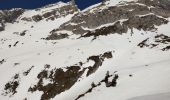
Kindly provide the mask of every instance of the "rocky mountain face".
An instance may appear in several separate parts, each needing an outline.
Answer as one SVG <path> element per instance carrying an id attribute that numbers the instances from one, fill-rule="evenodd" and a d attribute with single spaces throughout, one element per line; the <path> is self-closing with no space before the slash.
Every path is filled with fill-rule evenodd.
<path id="1" fill-rule="evenodd" d="M 13 9 L 11 10 L 1 10 L 0 13 L 0 31 L 6 30 L 5 29 L 5 23 L 14 23 L 15 21 L 24 11 L 23 9 Z"/>
<path id="2" fill-rule="evenodd" d="M 103 2 L 94 5 L 82 11 L 80 11 L 75 4 L 70 2 L 66 3 L 61 2 L 54 4 L 48 5 L 44 7 L 32 10 L 17 9 L 5 10 L 0 10 L 0 92 L 0 100 L 82 100 L 101 100 L 105 99 L 110 100 L 162 100 L 158 98 L 164 98 L 165 100 L 169 100 L 170 96 L 169 80 L 170 76 L 170 28 L 170 0 L 104 0 Z"/>
<path id="3" fill-rule="evenodd" d="M 92 8 L 92 9 L 85 12 L 81 12 L 76 15 L 68 22 L 60 26 L 60 28 L 52 31 L 51 32 L 52 35 L 47 38 L 48 39 L 55 39 L 55 35 L 61 34 L 60 30 L 61 31 L 63 30 L 72 31 L 73 29 L 73 33 L 82 35 L 87 32 L 90 34 L 95 35 L 95 33 L 93 33 L 86 29 L 87 28 L 93 29 L 105 24 L 114 23 L 116 23 L 111 26 L 105 27 L 105 29 L 95 31 L 107 31 L 107 27 L 110 32 L 105 32 L 97 33 L 97 35 L 106 35 L 112 32 L 115 33 L 127 33 L 128 27 L 129 29 L 136 28 L 140 30 L 142 29 L 146 31 L 155 29 L 154 26 L 154 25 L 158 25 L 166 24 L 168 21 L 164 19 L 165 18 L 170 17 L 170 12 L 169 8 L 170 4 L 165 0 L 161 0 L 159 3 L 159 0 L 152 0 L 154 1 L 146 0 L 138 0 L 140 1 L 123 2 L 115 6 L 105 8 L 107 4 L 106 5 L 107 2 L 104 3 L 95 8 Z M 110 30 L 109 27 L 112 27 L 110 28 L 115 30 Z M 160 16 L 163 17 L 163 18 L 158 17 Z M 145 15 L 146 16 L 141 16 L 141 15 Z M 120 21 L 123 20 L 125 21 Z"/>

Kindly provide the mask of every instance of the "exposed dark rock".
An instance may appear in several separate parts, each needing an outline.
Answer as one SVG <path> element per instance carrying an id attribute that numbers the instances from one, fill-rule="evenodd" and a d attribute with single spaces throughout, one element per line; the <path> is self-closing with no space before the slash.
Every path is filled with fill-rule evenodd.
<path id="1" fill-rule="evenodd" d="M 22 18 L 22 20 L 27 21 L 32 21 L 32 20 L 36 22 L 38 22 L 44 19 L 47 21 L 52 20 L 54 20 L 58 18 L 66 16 L 70 14 L 72 14 L 76 12 L 78 12 L 78 8 L 74 5 L 70 4 L 66 5 L 65 5 L 61 7 L 57 8 L 51 9 L 51 11 L 46 12 L 42 14 L 35 15 L 30 18 L 31 17 L 26 17 Z M 39 10 L 41 9 L 37 9 L 37 11 Z"/>
<path id="2" fill-rule="evenodd" d="M 58 34 L 52 33 L 54 34 L 48 35 L 50 36 L 45 39 L 48 40 L 57 40 L 61 39 L 68 38 L 69 35 L 67 33 L 63 34 Z"/>
<path id="3" fill-rule="evenodd" d="M 14 43 L 16 44 L 12 45 L 15 47 L 19 42 L 18 40 L 17 42 Z"/>
<path id="4" fill-rule="evenodd" d="M 8 45 L 8 46 L 10 49 L 12 45 Z"/>
<path id="5" fill-rule="evenodd" d="M 118 74 L 115 74 L 111 82 L 109 83 L 111 84 L 108 83 L 107 87 L 115 87 L 117 84 L 117 79 L 119 78 Z"/>
<path id="6" fill-rule="evenodd" d="M 47 64 L 43 67 L 46 69 L 48 69 L 52 66 L 51 65 Z"/>
<path id="7" fill-rule="evenodd" d="M 5 59 L 3 59 L 0 61 L 0 65 L 4 63 L 5 61 L 6 63 Z"/>
<path id="8" fill-rule="evenodd" d="M 2 23 L 0 23 L 0 32 L 5 30 L 5 25 Z"/>
<path id="9" fill-rule="evenodd" d="M 131 75 L 130 73 L 129 77 L 133 77 L 132 73 Z"/>
<path id="10" fill-rule="evenodd" d="M 5 84 L 4 93 L 3 91 L 2 95 L 7 96 L 7 95 L 11 96 L 17 93 L 17 90 L 16 90 L 19 85 L 19 74 L 17 74 L 13 77 L 12 81 L 9 81 L 9 82 Z"/>
<path id="11" fill-rule="evenodd" d="M 21 63 L 14 63 L 14 66 L 16 66 L 20 64 Z"/>
<path id="12" fill-rule="evenodd" d="M 43 15 L 44 18 L 47 18 L 51 16 L 56 14 L 56 11 L 50 11 L 52 12 L 48 12 L 44 14 Z"/>
<path id="13" fill-rule="evenodd" d="M 14 23 L 16 20 L 24 11 L 25 10 L 21 9 L 17 8 L 19 9 L 4 10 L 1 10 L 0 15 L 0 32 L 4 30 L 5 30 L 5 23 Z"/>
<path id="14" fill-rule="evenodd" d="M 108 58 L 112 58 L 112 52 L 107 52 L 103 54 L 98 56 L 92 56 L 88 58 L 88 61 L 91 60 L 95 62 L 96 63 L 92 66 L 88 67 L 89 70 L 88 71 L 86 76 L 88 76 L 95 72 L 96 72 L 97 69 L 101 66 L 102 66 L 102 62 L 103 63 L 105 58 L 110 59 Z"/>
<path id="15" fill-rule="evenodd" d="M 169 21 L 163 18 L 161 18 L 155 15 L 147 15 L 145 16 L 140 17 L 136 16 L 130 18 L 126 21 L 123 23 L 130 28 L 130 29 L 135 28 L 139 30 L 143 29 L 145 31 L 149 31 L 155 29 L 154 25 L 159 26 L 163 24 L 167 24 L 168 22 Z"/>
<path id="16" fill-rule="evenodd" d="M 33 21 L 32 20 L 32 18 L 27 18 L 25 17 L 20 20 L 23 20 L 29 22 Z"/>
<path id="17" fill-rule="evenodd" d="M 154 48 L 157 47 L 162 44 L 163 45 L 167 46 L 165 47 L 164 47 L 160 50 L 165 51 L 166 51 L 170 49 L 170 45 L 169 47 L 170 41 L 170 37 L 167 36 L 163 34 L 159 34 L 161 35 L 157 35 L 153 38 L 153 42 L 151 43 L 150 44 L 149 40 L 152 40 L 148 38 L 144 40 L 140 43 L 137 45 L 141 48 L 146 47 L 150 48 Z"/>
<path id="18" fill-rule="evenodd" d="M 22 99 L 25 100 L 27 100 L 27 98 Z"/>
<path id="19" fill-rule="evenodd" d="M 145 43 L 150 39 L 148 38 L 144 40 L 140 43 L 137 45 L 141 48 L 150 46 Z"/>
<path id="20" fill-rule="evenodd" d="M 13 34 L 18 35 L 19 35 L 19 32 L 13 32 Z"/>
<path id="21" fill-rule="evenodd" d="M 24 31 L 20 33 L 20 36 L 25 36 L 25 35 L 27 31 L 28 30 L 24 30 Z"/>
<path id="22" fill-rule="evenodd" d="M 32 69 L 33 68 L 35 67 L 33 65 L 32 67 L 27 70 L 28 71 L 23 72 L 23 75 L 26 76 L 27 76 Z"/>
<path id="23" fill-rule="evenodd" d="M 148 6 L 152 6 L 154 7 L 150 8 L 151 12 L 152 12 L 158 15 L 165 17 L 169 17 L 170 15 L 170 1 L 168 0 L 138 0 L 138 2 L 144 4 Z"/>
<path id="24" fill-rule="evenodd" d="M 105 82 L 106 87 L 115 87 L 117 84 L 117 79 L 120 77 L 116 74 L 115 74 L 111 82 L 109 80 L 110 77 L 114 75 L 109 75 L 109 72 L 107 72 L 105 78 L 100 82 Z"/>
<path id="25" fill-rule="evenodd" d="M 90 31 L 86 33 L 87 34 L 80 36 L 83 37 L 87 37 L 94 36 L 94 40 L 97 36 L 104 35 L 106 35 L 116 33 L 120 34 L 125 33 L 127 33 L 129 27 L 132 31 L 133 28 L 135 28 L 139 30 L 150 31 L 156 28 L 153 26 L 157 25 L 158 26 L 162 24 L 167 24 L 168 22 L 169 21 L 163 18 L 160 18 L 155 15 L 147 15 L 142 17 L 137 16 L 131 17 L 126 21 L 124 21 L 121 25 L 121 22 L 119 21 L 112 25 L 107 27 L 102 27 L 104 28 L 97 29 L 94 31 Z"/>
<path id="26" fill-rule="evenodd" d="M 92 60 L 96 63 L 91 67 L 91 66 L 87 68 L 89 69 L 86 76 L 88 76 L 96 71 L 99 67 L 100 66 L 102 65 L 102 58 L 101 60 L 100 56 L 92 56 L 87 60 Z"/>
<path id="27" fill-rule="evenodd" d="M 118 23 L 117 21 L 114 25 L 106 27 L 105 27 L 98 29 L 97 29 L 93 32 L 94 31 L 89 31 L 89 32 L 82 36 L 80 37 L 87 37 L 94 36 L 96 38 L 98 36 L 103 35 L 107 35 L 113 33 L 118 33 L 119 34 L 126 33 L 128 29 L 127 28 L 126 26 L 120 24 L 119 20 Z"/>
<path id="28" fill-rule="evenodd" d="M 62 30 L 72 31 L 75 34 L 79 34 L 83 37 L 85 37 L 94 36 L 95 38 L 100 35 L 107 35 L 113 33 L 118 33 L 120 34 L 128 32 L 127 31 L 129 27 L 132 31 L 132 29 L 135 28 L 139 30 L 150 31 L 156 30 L 155 25 L 159 26 L 163 24 L 167 24 L 169 22 L 164 18 L 170 17 L 169 2 L 170 1 L 162 0 L 152 0 L 154 1 L 148 0 L 140 0 L 138 1 L 125 2 L 118 4 L 121 6 L 115 6 L 109 7 L 105 9 L 101 9 L 104 5 L 102 4 L 97 6 L 92 9 L 85 12 L 76 14 L 70 21 L 61 25 L 59 29 L 55 29 L 50 32 L 57 34 Z M 109 23 L 116 23 L 113 25 L 109 26 L 94 30 L 94 31 L 85 30 L 83 27 L 91 29 L 94 29 L 100 26 Z M 120 20 L 122 20 L 127 19 L 128 20 L 121 23 L 120 24 Z M 160 17 L 156 16 L 158 15 L 162 17 Z M 90 11 L 93 10 L 93 13 Z"/>
<path id="29" fill-rule="evenodd" d="M 42 20 L 43 19 L 41 15 L 35 15 L 31 18 L 36 22 L 38 22 Z"/>
<path id="30" fill-rule="evenodd" d="M 69 66 L 71 67 L 67 67 L 67 71 L 65 73 L 61 68 L 57 69 L 54 69 L 50 71 L 44 70 L 38 74 L 37 79 L 38 77 L 39 81 L 34 87 L 30 87 L 29 90 L 31 92 L 38 91 L 36 90 L 43 91 L 43 96 L 42 94 L 41 100 L 49 100 L 51 98 L 56 97 L 54 96 L 69 89 L 73 86 L 78 79 L 83 74 L 84 70 L 81 71 L 79 66 Z M 50 79 L 52 83 L 46 84 L 48 85 L 43 86 L 43 80 L 46 79 Z M 49 74 L 47 73 L 50 72 Z"/>
<path id="31" fill-rule="evenodd" d="M 28 91 L 30 92 L 41 91 L 43 92 L 43 95 L 41 96 L 41 100 L 49 100 L 50 98 L 54 98 L 57 94 L 61 94 L 60 93 L 70 89 L 78 80 L 81 77 L 85 70 L 88 70 L 87 75 L 88 76 L 95 72 L 99 67 L 100 66 L 101 66 L 105 59 L 113 58 L 112 57 L 112 53 L 110 52 L 105 52 L 105 53 L 95 56 L 90 56 L 85 63 L 81 62 L 78 63 L 72 66 L 66 67 L 66 71 L 62 71 L 64 70 L 62 68 L 49 70 L 50 66 L 51 65 L 47 64 L 44 66 L 44 70 L 43 70 L 39 73 L 37 77 L 39 80 L 36 85 L 30 87 Z M 83 64 L 85 64 L 90 60 L 91 60 L 95 62 L 95 64 L 89 67 L 82 68 Z M 45 80 L 50 80 L 50 82 L 48 84 L 44 85 L 43 82 Z"/>
<path id="32" fill-rule="evenodd" d="M 5 22 L 11 23 L 15 22 L 15 20 L 25 11 L 22 9 L 16 8 L 18 9 L 6 10 L 2 10 L 2 12 L 0 12 L 0 22 L 2 22 L 7 23 Z"/>
<path id="33" fill-rule="evenodd" d="M 166 47 L 162 49 L 162 51 L 166 51 L 170 49 L 170 45 L 168 46 L 166 46 Z"/>
<path id="34" fill-rule="evenodd" d="M 169 37 L 165 35 L 161 34 L 156 36 L 155 37 L 155 42 L 160 43 L 166 44 L 170 43 L 170 37 Z"/>
<path id="35" fill-rule="evenodd" d="M 105 52 L 102 56 L 102 58 L 107 58 L 108 59 L 113 57 L 112 52 Z"/>
<path id="36" fill-rule="evenodd" d="M 81 98 L 87 94 L 91 92 L 92 92 L 93 89 L 99 86 L 103 83 L 105 83 L 106 87 L 115 87 L 117 84 L 117 79 L 119 78 L 118 74 L 113 75 L 109 75 L 109 71 L 107 71 L 105 78 L 99 82 L 97 83 L 99 84 L 94 84 L 94 82 L 92 82 L 91 87 L 92 88 L 89 88 L 86 92 L 79 95 L 78 96 L 75 100 L 77 100 Z M 111 77 L 113 76 L 113 78 L 111 82 L 110 83 L 108 79 Z"/>

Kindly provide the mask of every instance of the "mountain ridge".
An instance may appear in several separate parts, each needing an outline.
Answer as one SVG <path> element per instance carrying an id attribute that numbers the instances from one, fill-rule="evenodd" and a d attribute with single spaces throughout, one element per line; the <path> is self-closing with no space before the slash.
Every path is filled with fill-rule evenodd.
<path id="1" fill-rule="evenodd" d="M 126 100 L 140 100 L 144 98 L 151 100 L 155 100 L 157 93 L 158 99 L 165 96 L 165 100 L 168 100 L 170 96 L 169 86 L 170 70 L 169 66 L 170 62 L 170 22 L 170 11 L 169 9 L 170 1 L 166 0 L 121 0 L 117 1 L 111 0 L 106 0 L 105 2 L 99 3 L 81 11 L 74 5 L 70 3 L 59 3 L 33 10 L 14 9 L 0 12 L 0 85 L 0 99 L 7 100 L 92 100 L 96 99 L 101 100 L 105 99 Z M 148 98 L 150 94 L 152 98 Z"/>

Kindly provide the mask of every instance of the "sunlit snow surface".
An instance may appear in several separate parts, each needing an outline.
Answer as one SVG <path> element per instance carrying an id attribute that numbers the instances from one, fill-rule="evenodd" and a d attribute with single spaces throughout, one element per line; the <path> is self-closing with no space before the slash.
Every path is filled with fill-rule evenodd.
<path id="1" fill-rule="evenodd" d="M 116 70 L 120 77 L 118 80 L 118 84 L 116 87 L 106 88 L 104 84 L 96 88 L 90 93 L 79 99 L 82 100 L 147 100 L 169 100 L 170 96 L 170 55 L 170 51 L 162 51 L 159 47 L 150 49 L 148 48 L 141 48 L 137 46 L 140 42 L 149 37 L 150 38 L 156 36 L 156 34 L 162 34 L 170 36 L 170 23 L 160 26 L 157 33 L 153 32 L 147 32 L 136 30 L 134 28 L 134 34 L 131 36 L 130 30 L 128 33 L 120 35 L 118 34 L 113 34 L 106 36 L 101 36 L 96 39 L 92 41 L 93 37 L 77 39 L 80 36 L 74 35 L 66 39 L 49 41 L 41 39 L 47 37 L 52 29 L 55 29 L 72 18 L 75 14 L 71 14 L 64 17 L 59 18 L 53 21 L 47 21 L 43 20 L 37 23 L 35 22 L 25 22 L 19 19 L 18 18 L 19 23 L 11 24 L 7 24 L 5 31 L 0 32 L 0 39 L 5 39 L 5 41 L 0 41 L 0 60 L 5 59 L 4 63 L 0 65 L 0 93 L 3 93 L 4 85 L 17 73 L 21 74 L 32 66 L 35 66 L 30 72 L 28 76 L 20 76 L 20 84 L 15 95 L 11 96 L 6 96 L 0 95 L 0 100 L 23 100 L 25 97 L 29 100 L 39 100 L 41 96 L 42 92 L 37 91 L 33 93 L 27 91 L 29 87 L 34 84 L 38 81 L 37 76 L 39 72 L 43 70 L 45 64 L 49 64 L 53 67 L 50 68 L 64 68 L 62 67 L 73 65 L 81 61 L 85 61 L 90 56 L 94 55 L 98 55 L 108 51 L 114 51 L 112 59 L 106 60 L 103 64 L 95 73 L 88 77 L 83 78 L 78 82 L 73 85 L 70 89 L 55 96 L 54 100 L 74 100 L 79 94 L 83 93 L 88 90 L 92 82 L 97 83 L 104 78 L 107 71 L 109 71 L 112 75 Z M 30 11 L 26 11 L 21 17 L 29 15 L 29 16 L 43 12 Z M 25 30 L 28 30 L 25 36 L 20 36 L 12 33 L 17 32 L 21 32 Z M 19 42 L 17 46 L 9 48 L 9 45 L 14 45 L 18 40 Z M 130 78 L 129 75 L 134 75 Z M 45 11 L 49 9 L 44 8 Z M 35 26 L 32 29 L 31 26 Z M 90 64 L 94 62 L 89 62 Z M 48 80 L 45 81 L 48 83 Z M 14 64 L 19 63 L 16 65 Z"/>

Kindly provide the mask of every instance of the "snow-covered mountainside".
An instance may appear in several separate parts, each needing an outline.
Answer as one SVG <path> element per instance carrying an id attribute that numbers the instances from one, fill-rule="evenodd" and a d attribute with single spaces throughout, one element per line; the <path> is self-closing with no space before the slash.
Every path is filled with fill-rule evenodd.
<path id="1" fill-rule="evenodd" d="M 61 2 L 33 10 L 15 9 L 0 11 L 0 100 L 105 100 L 170 100 L 170 21 L 170 0 L 106 0 L 101 3 L 96 4 L 82 11 L 79 10 L 76 6 L 71 3 L 65 3 Z"/>

